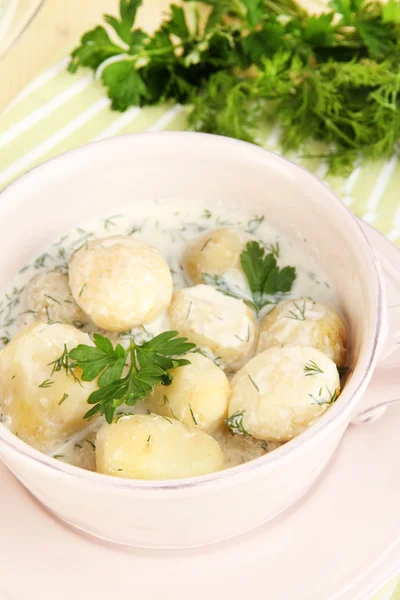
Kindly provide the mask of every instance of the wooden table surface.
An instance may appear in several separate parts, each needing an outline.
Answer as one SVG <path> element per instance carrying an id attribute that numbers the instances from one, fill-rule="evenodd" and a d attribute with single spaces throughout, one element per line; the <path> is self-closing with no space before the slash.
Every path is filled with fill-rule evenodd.
<path id="1" fill-rule="evenodd" d="M 118 10 L 118 0 L 46 0 L 39 12 L 17 41 L 0 61 L 0 111 L 47 65 L 55 60 L 57 56 L 67 52 L 74 47 L 83 32 L 101 22 L 102 13 L 117 14 Z M 159 23 L 163 10 L 167 10 L 170 0 L 144 0 L 138 16 L 140 20 L 140 25 L 150 32 Z"/>

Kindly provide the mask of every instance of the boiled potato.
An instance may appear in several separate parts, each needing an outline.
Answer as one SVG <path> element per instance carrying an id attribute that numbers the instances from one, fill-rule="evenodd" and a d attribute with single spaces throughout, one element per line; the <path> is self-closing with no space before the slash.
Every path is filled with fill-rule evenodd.
<path id="1" fill-rule="evenodd" d="M 203 272 L 211 276 L 222 275 L 231 270 L 241 270 L 240 255 L 246 244 L 250 239 L 245 233 L 227 228 L 221 228 L 214 231 L 208 232 L 188 245 L 184 254 L 183 261 L 184 274 L 187 280 L 193 284 L 203 283 Z"/>
<path id="2" fill-rule="evenodd" d="M 257 348 L 258 353 L 272 347 L 293 346 L 304 345 L 313 347 L 318 349 L 329 357 L 339 366 L 343 366 L 346 362 L 346 348 L 347 334 L 345 324 L 339 315 L 329 307 L 319 302 L 315 302 L 310 299 L 298 299 L 280 302 L 271 312 L 264 317 L 261 323 Z"/>
<path id="3" fill-rule="evenodd" d="M 73 433 L 85 427 L 84 415 L 88 409 L 87 398 L 97 387 L 96 382 L 84 382 L 80 380 L 81 371 L 78 367 L 69 372 L 63 368 L 53 373 L 51 363 L 62 356 L 66 345 L 69 350 L 80 344 L 91 345 L 89 336 L 69 325 L 61 324 L 45 324 L 41 322 L 35 322 L 12 340 L 0 353 L 0 403 L 3 419 L 13 433 L 37 449 L 49 451 Z"/>
<path id="4" fill-rule="evenodd" d="M 164 309 L 169 305 L 172 293 L 172 277 L 167 264 L 156 249 L 129 237 L 119 236 L 112 236 L 107 238 L 97 239 L 83 246 L 73 254 L 69 266 L 69 281 L 74 299 L 96 325 L 110 331 L 125 331 L 135 326 L 151 322 Z"/>
<path id="5" fill-rule="evenodd" d="M 234 370 L 240 367 L 248 358 L 254 347 L 256 332 L 256 323 L 252 312 L 243 301 L 225 295 L 210 286 L 201 284 L 193 287 L 181 289 L 176 291 L 169 309 L 171 327 L 194 343 L 210 351 L 214 357 L 218 358 L 222 365 L 229 370 Z"/>
<path id="6" fill-rule="evenodd" d="M 217 430 L 222 424 L 227 415 L 227 410 L 230 393 L 230 384 L 224 372 L 210 359 L 198 353 L 192 353 L 187 358 L 191 361 L 189 365 L 177 368 L 171 371 L 173 380 L 170 386 L 157 385 L 148 400 L 151 412 L 170 417 L 174 417 L 189 426 L 198 428 L 211 433 Z"/>
<path id="7" fill-rule="evenodd" d="M 232 379 L 232 393 L 229 405 L 229 425 L 234 433 L 247 433 L 258 439 L 281 442 L 288 441 L 302 432 L 318 417 L 323 414 L 335 400 L 340 391 L 339 373 L 333 361 L 320 351 L 310 347 L 300 346 L 296 347 L 271 348 L 254 357 Z"/>
<path id="8" fill-rule="evenodd" d="M 223 455 L 218 443 L 212 437 L 197 429 L 188 427 L 177 420 L 152 414 L 146 415 L 137 415 L 119 417 L 112 425 L 105 423 L 98 431 L 96 441 L 96 462 L 98 471 L 105 474 L 128 478 L 153 480 L 181 478 L 202 475 L 220 470 L 223 466 Z"/>
<path id="9" fill-rule="evenodd" d="M 57 321 L 68 324 L 72 324 L 79 329 L 88 322 L 88 318 L 75 302 L 72 296 L 68 281 L 68 275 L 58 270 L 42 272 L 33 277 L 26 287 L 24 294 L 25 304 L 28 311 L 33 313 L 36 320 L 49 321 Z"/>

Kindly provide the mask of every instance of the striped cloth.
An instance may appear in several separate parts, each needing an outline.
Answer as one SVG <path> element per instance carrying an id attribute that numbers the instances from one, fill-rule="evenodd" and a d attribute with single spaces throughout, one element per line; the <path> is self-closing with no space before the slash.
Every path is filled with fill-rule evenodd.
<path id="1" fill-rule="evenodd" d="M 92 73 L 84 70 L 73 76 L 66 72 L 67 59 L 63 59 L 43 72 L 25 88 L 0 117 L 0 189 L 32 167 L 52 157 L 86 143 L 116 135 L 140 131 L 181 130 L 185 128 L 185 110 L 182 106 L 166 105 L 142 109 L 133 107 L 122 114 L 110 111 L 110 104 L 100 83 L 94 79 Z M 295 160 L 324 180 L 344 201 L 358 215 L 377 228 L 396 244 L 400 246 L 400 162 L 397 158 L 360 164 L 347 179 L 327 175 L 327 168 L 324 161 L 291 156 Z M 260 132 L 260 138 L 268 149 L 279 152 L 280 128 L 273 126 Z M 400 600 L 400 579 L 388 585 L 375 600 Z M 320 149 L 316 143 L 312 149 L 316 155 Z"/>
<path id="2" fill-rule="evenodd" d="M 0 118 L 0 189 L 29 168 L 51 157 L 85 143 L 115 135 L 138 131 L 179 130 L 185 127 L 185 110 L 179 106 L 166 105 L 141 109 L 134 107 L 121 114 L 109 110 L 109 102 L 100 83 L 94 80 L 92 73 L 83 71 L 73 76 L 66 72 L 67 58 L 45 71 L 26 87 Z M 326 164 L 320 160 L 291 157 L 324 180 L 345 202 L 358 215 L 387 235 L 390 240 L 400 245 L 400 164 L 398 157 L 359 165 L 347 179 L 326 175 Z M 260 131 L 261 140 L 265 140 L 265 147 L 279 152 L 279 128 Z M 318 154 L 318 143 L 311 150 Z"/>

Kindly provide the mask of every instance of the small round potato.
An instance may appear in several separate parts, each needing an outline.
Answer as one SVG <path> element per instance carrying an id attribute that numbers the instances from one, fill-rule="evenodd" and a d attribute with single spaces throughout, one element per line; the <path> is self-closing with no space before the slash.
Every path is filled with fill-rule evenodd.
<path id="1" fill-rule="evenodd" d="M 12 340 L 0 353 L 0 400 L 3 417 L 10 430 L 35 448 L 45 451 L 49 451 L 73 433 L 85 427 L 84 415 L 88 409 L 87 398 L 97 387 L 96 382 L 84 382 L 80 380 L 81 370 L 77 367 L 69 372 L 62 368 L 53 372 L 51 363 L 62 356 L 66 347 L 70 350 L 80 344 L 91 345 L 89 336 L 69 325 L 61 324 L 48 325 L 41 322 L 35 322 Z"/>
<path id="2" fill-rule="evenodd" d="M 251 239 L 242 232 L 227 228 L 223 228 L 208 232 L 191 243 L 186 249 L 183 259 L 183 265 L 185 277 L 190 283 L 195 284 L 203 283 L 203 272 L 211 276 L 222 275 L 230 270 L 241 270 L 240 255 L 246 244 Z"/>
<path id="3" fill-rule="evenodd" d="M 338 314 L 326 305 L 307 299 L 286 300 L 280 303 L 268 314 L 261 320 L 257 349 L 257 354 L 271 347 L 294 346 L 304 345 L 316 348 L 328 356 L 339 366 L 343 366 L 346 362 L 346 348 L 347 334 L 345 324 Z"/>
<path id="4" fill-rule="evenodd" d="M 113 236 L 107 238 L 97 239 L 83 246 L 73 254 L 69 266 L 69 281 L 74 299 L 96 325 L 110 331 L 125 331 L 135 326 L 151 322 L 164 309 L 169 305 L 172 293 L 172 277 L 167 264 L 156 249 L 129 237 Z"/>
<path id="5" fill-rule="evenodd" d="M 192 353 L 187 357 L 191 364 L 174 369 L 171 373 L 173 380 L 170 386 L 157 385 L 148 400 L 151 412 L 170 417 L 174 417 L 190 427 L 194 426 L 209 433 L 215 432 L 223 423 L 227 415 L 228 402 L 230 395 L 230 384 L 224 372 L 210 359 L 198 353 Z"/>
<path id="6" fill-rule="evenodd" d="M 177 420 L 152 414 L 148 415 L 137 415 L 119 417 L 113 424 L 103 424 L 97 433 L 96 444 L 96 458 L 97 470 L 102 473 L 127 478 L 153 480 L 182 478 L 208 474 L 223 468 L 223 455 L 219 445 L 212 437 L 197 429 L 188 427 Z"/>
<path id="7" fill-rule="evenodd" d="M 256 322 L 252 312 L 243 301 L 225 295 L 210 286 L 201 284 L 193 287 L 181 289 L 176 291 L 169 309 L 171 327 L 194 343 L 210 351 L 214 357 L 218 358 L 223 366 L 229 370 L 237 370 L 249 356 L 253 349 L 256 335 Z"/>
<path id="8" fill-rule="evenodd" d="M 229 418 L 232 432 L 247 433 L 258 439 L 281 442 L 290 440 L 302 432 L 334 402 L 340 391 L 340 381 L 335 363 L 320 351 L 309 347 L 300 346 L 296 347 L 271 348 L 254 357 L 232 379 L 232 393 L 229 405 Z"/>
<path id="9" fill-rule="evenodd" d="M 83 327 L 88 322 L 88 318 L 75 302 L 69 286 L 67 274 L 57 270 L 41 272 L 31 279 L 25 289 L 25 303 L 27 310 L 33 313 L 36 320 L 49 321 L 56 321 L 73 325 L 79 329 Z"/>

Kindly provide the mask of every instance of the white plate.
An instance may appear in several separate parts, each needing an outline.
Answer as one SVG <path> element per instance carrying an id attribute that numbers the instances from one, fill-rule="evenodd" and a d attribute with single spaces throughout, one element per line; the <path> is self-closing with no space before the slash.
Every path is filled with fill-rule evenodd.
<path id="1" fill-rule="evenodd" d="M 253 533 L 229 542 L 193 551 L 154 551 L 132 550 L 104 545 L 68 529 L 44 510 L 4 467 L 0 465 L 0 600 L 131 600 L 136 597 L 144 600 L 225 598 L 242 600 L 252 595 L 275 600 L 363 600 L 374 596 L 400 569 L 400 405 L 394 405 L 380 420 L 368 425 L 350 426 L 327 471 L 307 496 L 285 515 Z M 389 280 L 389 302 L 400 303 L 400 252 L 372 228 L 365 226 Z"/>

